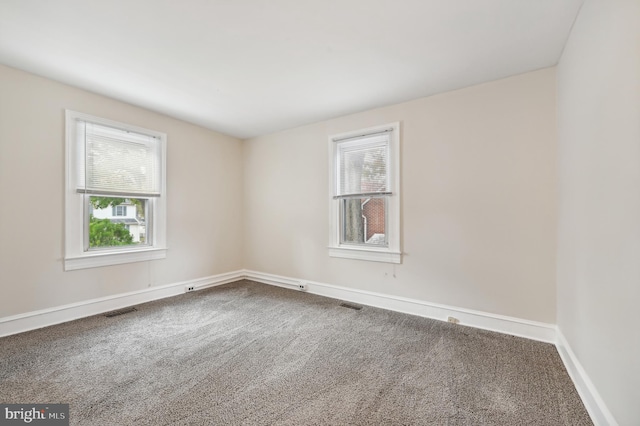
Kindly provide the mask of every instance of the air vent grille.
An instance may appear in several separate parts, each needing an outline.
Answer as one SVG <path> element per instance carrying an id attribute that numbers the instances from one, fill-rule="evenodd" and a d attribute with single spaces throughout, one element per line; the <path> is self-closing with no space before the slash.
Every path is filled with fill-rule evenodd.
<path id="1" fill-rule="evenodd" d="M 352 304 L 343 302 L 343 303 L 340 304 L 341 307 L 343 307 L 355 310 L 361 310 L 362 308 L 362 306 Z"/>
<path id="2" fill-rule="evenodd" d="M 137 309 L 132 307 L 128 308 L 126 308 L 109 312 L 103 315 L 106 317 L 113 317 L 125 314 L 132 312 L 137 311 Z"/>

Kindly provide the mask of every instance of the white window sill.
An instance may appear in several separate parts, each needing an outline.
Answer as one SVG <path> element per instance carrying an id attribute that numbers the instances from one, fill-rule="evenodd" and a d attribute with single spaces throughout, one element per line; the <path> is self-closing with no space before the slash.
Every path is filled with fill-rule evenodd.
<path id="1" fill-rule="evenodd" d="M 357 247 L 342 247 L 329 247 L 329 256 L 334 257 L 370 261 L 390 263 L 400 264 L 402 261 L 402 252 L 393 252 L 386 249 L 373 249 Z"/>
<path id="2" fill-rule="evenodd" d="M 153 260 L 166 258 L 167 248 L 148 248 L 123 251 L 95 252 L 90 252 L 78 257 L 64 258 L 64 270 L 67 271 L 129 263 Z"/>

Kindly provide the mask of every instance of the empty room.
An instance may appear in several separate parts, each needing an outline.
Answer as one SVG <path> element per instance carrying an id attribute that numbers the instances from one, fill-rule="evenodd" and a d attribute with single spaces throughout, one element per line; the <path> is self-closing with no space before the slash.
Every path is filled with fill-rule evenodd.
<path id="1" fill-rule="evenodd" d="M 0 0 L 0 297 L 0 424 L 105 425 L 640 425 L 640 118 L 640 0 L 306 0 L 189 0 L 182 2 L 143 0 Z"/>

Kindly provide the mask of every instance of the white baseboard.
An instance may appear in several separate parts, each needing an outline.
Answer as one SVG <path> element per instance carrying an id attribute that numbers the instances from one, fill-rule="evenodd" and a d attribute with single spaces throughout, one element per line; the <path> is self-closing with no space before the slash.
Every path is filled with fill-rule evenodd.
<path id="1" fill-rule="evenodd" d="M 194 286 L 196 290 L 228 283 L 239 280 L 244 278 L 244 271 L 235 271 L 233 272 L 159 286 L 131 292 L 84 301 L 52 308 L 6 317 L 0 319 L 0 337 L 6 336 L 61 323 L 151 301 L 185 293 L 185 286 Z"/>
<path id="2" fill-rule="evenodd" d="M 618 426 L 617 422 L 600 396 L 597 390 L 579 361 L 560 329 L 558 328 L 556 332 L 557 338 L 556 346 L 564 364 L 593 422 L 597 426 Z"/>
<path id="3" fill-rule="evenodd" d="M 423 301 L 282 276 L 247 270 L 239 270 L 232 272 L 135 291 L 12 316 L 0 319 L 0 337 L 6 336 L 65 322 L 184 293 L 186 286 L 193 286 L 198 290 L 244 279 L 291 289 L 298 289 L 299 284 L 304 282 L 309 293 L 336 299 L 444 321 L 450 316 L 457 318 L 462 325 L 478 328 L 555 344 L 567 370 L 595 425 L 600 426 L 617 426 L 617 422 L 608 409 L 560 330 L 555 325 Z"/>
<path id="4" fill-rule="evenodd" d="M 462 325 L 489 330 L 549 343 L 556 343 L 556 329 L 555 325 L 488 313 L 401 297 L 388 295 L 327 284 L 264 273 L 248 270 L 244 270 L 245 278 L 255 281 L 297 290 L 299 283 L 304 282 L 307 286 L 307 292 L 323 296 L 381 308 L 438 320 L 446 321 L 449 316 L 457 318 Z"/>
<path id="5" fill-rule="evenodd" d="M 457 318 L 460 324 L 550 343 L 556 343 L 556 330 L 554 325 L 472 310 L 350 288 L 247 270 L 239 270 L 233 272 L 125 293 L 2 318 L 0 318 L 0 337 L 61 323 L 167 297 L 183 294 L 186 286 L 194 286 L 196 290 L 228 283 L 245 278 L 267 284 L 293 289 L 297 289 L 301 281 L 305 282 L 309 293 L 400 312 L 445 321 L 450 316 Z"/>

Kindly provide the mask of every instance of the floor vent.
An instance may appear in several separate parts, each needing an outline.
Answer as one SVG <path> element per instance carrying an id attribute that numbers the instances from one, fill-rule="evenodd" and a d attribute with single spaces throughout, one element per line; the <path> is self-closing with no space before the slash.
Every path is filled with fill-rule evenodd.
<path id="1" fill-rule="evenodd" d="M 340 306 L 343 307 L 355 310 L 361 310 L 362 308 L 362 306 L 350 304 L 351 303 L 341 303 Z"/>
<path id="2" fill-rule="evenodd" d="M 130 307 L 131 308 L 126 308 L 119 310 L 112 311 L 105 314 L 103 315 L 106 317 L 113 317 L 125 314 L 136 311 L 137 309 Z"/>

